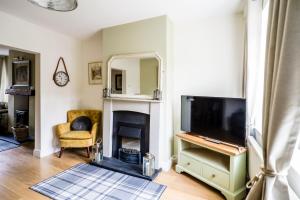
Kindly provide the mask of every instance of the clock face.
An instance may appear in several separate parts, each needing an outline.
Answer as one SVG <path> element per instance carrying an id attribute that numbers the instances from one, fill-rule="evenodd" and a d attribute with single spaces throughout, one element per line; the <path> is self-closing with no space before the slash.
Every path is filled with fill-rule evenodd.
<path id="1" fill-rule="evenodd" d="M 57 85 L 61 87 L 66 86 L 69 81 L 69 77 L 67 73 L 62 71 L 58 71 L 60 72 L 55 73 L 54 77 L 54 81 L 56 84 Z"/>

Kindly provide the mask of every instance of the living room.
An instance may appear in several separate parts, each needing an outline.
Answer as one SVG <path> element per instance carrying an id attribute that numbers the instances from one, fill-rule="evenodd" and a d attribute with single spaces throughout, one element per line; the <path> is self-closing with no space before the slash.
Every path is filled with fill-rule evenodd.
<path id="1" fill-rule="evenodd" d="M 299 82 L 294 76 L 299 75 L 297 56 L 290 52 L 299 41 L 298 31 L 281 24 L 283 18 L 297 27 L 299 3 L 293 1 L 284 6 L 273 0 L 233 0 L 229 1 L 219 0 L 208 2 L 192 0 L 187 2 L 174 1 L 122 1 L 72 0 L 64 1 L 44 0 L 1 0 L 0 5 L 0 55 L 9 57 L 16 51 L 34 56 L 33 81 L 23 84 L 22 88 L 34 89 L 34 104 L 32 104 L 34 128 L 28 128 L 27 133 L 35 140 L 21 141 L 16 147 L 0 152 L 0 170 L 1 174 L 0 193 L 6 199 L 63 199 L 73 198 L 84 199 L 132 199 L 245 199 L 276 199 L 298 199 L 300 194 L 298 182 L 299 168 L 295 158 L 299 151 L 298 126 L 290 122 L 299 120 L 299 102 L 299 91 L 292 86 Z M 155 192 L 136 184 L 134 189 L 142 191 L 140 195 L 123 192 L 119 194 L 101 192 L 101 183 L 91 190 L 98 195 L 84 191 L 79 197 L 72 191 L 66 194 L 58 190 L 46 193 L 54 186 L 45 187 L 42 181 L 53 180 L 77 166 L 79 170 L 94 170 L 101 174 L 104 170 L 122 177 L 134 177 L 137 182 L 160 188 Z M 215 123 L 201 121 L 199 116 L 208 114 L 198 107 L 219 103 L 234 104 L 231 113 L 213 111 L 215 115 L 224 113 L 223 120 L 224 126 L 238 127 L 240 136 L 219 136 L 206 129 Z M 281 58 L 271 55 L 275 31 L 277 26 L 283 29 L 279 34 L 283 43 L 290 46 L 285 47 L 286 54 Z M 23 96 L 5 93 L 6 89 L 20 89 L 13 77 L 3 90 L 1 77 L 1 91 L 6 99 Z M 145 175 L 142 170 L 148 158 L 155 172 Z M 280 140 L 291 151 L 286 155 L 281 155 Z M 76 121 L 80 131 L 85 126 L 90 132 L 71 133 L 76 127 Z M 198 150 L 208 149 L 195 155 L 185 150 L 194 148 Z M 269 76 L 273 73 L 278 75 L 279 87 Z M 15 123 L 10 123 L 6 130 L 17 139 L 11 130 Z M 289 101 L 280 99 L 280 94 L 288 96 Z M 267 190 L 260 187 L 268 179 Z M 95 152 L 102 154 L 99 162 L 95 156 Z M 290 59 L 287 69 L 280 67 Z M 135 168 L 130 165 L 134 156 Z M 270 25 L 271 20 L 275 21 L 275 28 Z M 71 187 L 80 187 L 74 181 Z M 285 12 L 276 10 L 280 5 Z M 8 75 L 14 77 L 13 69 Z M 289 82 L 288 90 L 283 84 Z M 64 5 L 71 6 L 62 11 Z M 232 112 L 243 110 L 237 115 Z M 282 132 L 290 132 L 282 137 Z M 154 193 L 150 198 L 147 192 Z M 85 179 L 90 180 L 90 176 L 86 175 Z M 8 62 L 8 68 L 14 65 Z M 100 179 L 108 176 L 104 173 Z M 275 72 L 270 72 L 272 65 Z M 189 131 L 197 134 L 188 135 Z"/>

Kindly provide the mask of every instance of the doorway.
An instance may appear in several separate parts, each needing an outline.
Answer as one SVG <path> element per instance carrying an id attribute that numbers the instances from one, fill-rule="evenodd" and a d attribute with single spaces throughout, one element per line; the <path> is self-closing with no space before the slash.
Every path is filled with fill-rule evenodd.
<path id="1" fill-rule="evenodd" d="M 3 46 L 0 45 L 0 49 L 4 49 L 6 51 L 0 51 L 0 140 L 3 141 L 13 143 L 19 145 L 29 142 L 37 144 L 40 141 L 35 141 L 37 133 L 36 128 L 36 124 L 37 118 L 36 114 L 39 108 L 36 104 L 36 94 L 37 78 L 40 78 L 38 73 L 39 69 L 39 54 L 34 53 L 14 48 Z"/>

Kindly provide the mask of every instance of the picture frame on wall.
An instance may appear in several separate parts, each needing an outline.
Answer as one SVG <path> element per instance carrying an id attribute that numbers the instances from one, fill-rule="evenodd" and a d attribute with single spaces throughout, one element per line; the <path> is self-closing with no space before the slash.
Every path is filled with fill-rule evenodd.
<path id="1" fill-rule="evenodd" d="M 12 62 L 13 70 L 13 85 L 16 86 L 30 86 L 30 61 L 28 60 L 22 60 L 20 61 L 14 61 Z"/>
<path id="2" fill-rule="evenodd" d="M 94 62 L 88 63 L 88 68 L 89 80 L 89 84 L 92 85 L 97 85 L 102 84 L 102 62 L 98 61 L 96 62 Z"/>

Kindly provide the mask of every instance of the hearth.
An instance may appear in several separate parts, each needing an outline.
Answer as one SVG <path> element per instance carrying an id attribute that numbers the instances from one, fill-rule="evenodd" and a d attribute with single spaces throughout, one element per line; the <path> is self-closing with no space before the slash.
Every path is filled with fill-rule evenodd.
<path id="1" fill-rule="evenodd" d="M 160 169 L 156 169 L 154 174 L 151 176 L 147 176 L 143 175 L 143 171 L 141 165 L 139 165 L 127 163 L 113 157 L 104 157 L 103 161 L 99 162 L 100 163 L 95 162 L 91 162 L 91 164 L 99 167 L 114 171 L 136 177 L 141 178 L 152 181 L 153 180 L 156 178 L 161 171 L 161 167 Z"/>

